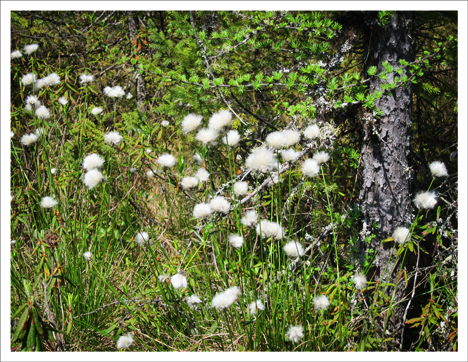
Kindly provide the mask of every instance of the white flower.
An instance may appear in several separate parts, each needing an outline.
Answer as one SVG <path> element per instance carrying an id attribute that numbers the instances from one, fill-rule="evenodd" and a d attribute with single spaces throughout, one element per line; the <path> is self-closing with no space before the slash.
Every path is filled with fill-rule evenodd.
<path id="1" fill-rule="evenodd" d="M 194 176 L 201 182 L 204 182 L 209 180 L 210 175 L 208 171 L 203 168 L 200 168 L 196 173 Z"/>
<path id="2" fill-rule="evenodd" d="M 356 289 L 361 290 L 365 288 L 367 284 L 367 280 L 365 275 L 361 274 L 360 274 L 353 276 L 353 281 L 355 285 Z"/>
<path id="3" fill-rule="evenodd" d="M 46 196 L 47 197 L 43 197 L 40 203 L 41 207 L 46 208 L 51 208 L 55 206 L 58 202 L 52 197 Z"/>
<path id="4" fill-rule="evenodd" d="M 420 209 L 424 209 L 433 208 L 437 203 L 436 195 L 435 192 L 429 191 L 431 192 L 419 192 L 414 199 L 414 202 L 416 206 Z"/>
<path id="5" fill-rule="evenodd" d="M 190 308 L 195 309 L 199 303 L 202 303 L 202 301 L 198 296 L 194 294 L 195 295 L 190 296 L 186 298 L 186 301 Z"/>
<path id="6" fill-rule="evenodd" d="M 304 137 L 311 140 L 316 138 L 320 137 L 320 131 L 319 127 L 315 124 L 313 125 L 311 125 L 306 128 L 303 133 L 304 133 Z"/>
<path id="7" fill-rule="evenodd" d="M 29 55 L 36 51 L 39 47 L 39 45 L 37 44 L 29 44 L 31 45 L 26 45 L 24 48 L 24 52 Z"/>
<path id="8" fill-rule="evenodd" d="M 287 162 L 296 160 L 299 157 L 300 153 L 301 152 L 297 152 L 293 149 L 288 149 L 286 150 L 282 150 L 281 153 L 282 156 L 285 161 L 287 161 Z"/>
<path id="9" fill-rule="evenodd" d="M 250 312 L 252 315 L 257 313 L 260 310 L 264 310 L 265 308 L 263 303 L 259 300 L 255 301 L 257 302 L 253 302 L 250 304 L 249 305 Z"/>
<path id="10" fill-rule="evenodd" d="M 83 163 L 83 168 L 89 171 L 90 170 L 98 168 L 101 168 L 104 163 L 104 159 L 97 154 L 93 153 L 85 157 Z"/>
<path id="11" fill-rule="evenodd" d="M 69 102 L 68 101 L 65 97 L 60 97 L 58 100 L 58 101 L 61 105 L 65 105 Z"/>
<path id="12" fill-rule="evenodd" d="M 198 179 L 195 177 L 184 177 L 181 181 L 180 183 L 183 188 L 183 189 L 187 189 L 195 187 L 198 185 Z"/>
<path id="13" fill-rule="evenodd" d="M 100 107 L 94 107 L 91 111 L 92 114 L 96 116 L 100 114 L 101 112 L 102 114 L 103 109 Z"/>
<path id="14" fill-rule="evenodd" d="M 197 140 L 201 142 L 206 145 L 207 144 L 212 142 L 215 141 L 218 136 L 218 132 L 214 129 L 208 128 L 206 129 L 201 129 L 197 134 L 195 138 Z"/>
<path id="15" fill-rule="evenodd" d="M 117 145 L 118 144 L 122 141 L 123 137 L 117 132 L 109 132 L 103 136 L 106 143 L 113 145 Z"/>
<path id="16" fill-rule="evenodd" d="M 212 301 L 211 306 L 219 310 L 226 309 L 236 301 L 240 292 L 238 288 L 236 287 L 232 287 L 223 292 L 216 294 Z"/>
<path id="17" fill-rule="evenodd" d="M 135 241 L 140 245 L 144 245 L 144 244 L 149 242 L 149 234 L 146 232 L 140 232 L 139 234 L 138 232 L 135 238 Z"/>
<path id="18" fill-rule="evenodd" d="M 230 245 L 235 248 L 237 248 L 237 249 L 242 247 L 244 241 L 243 237 L 236 234 L 230 234 L 228 238 L 229 240 Z"/>
<path id="19" fill-rule="evenodd" d="M 277 223 L 266 220 L 261 220 L 260 224 L 258 225 L 257 226 L 256 230 L 259 235 L 261 231 L 261 236 L 266 238 L 271 237 L 275 238 L 277 240 L 281 239 L 284 235 L 284 231 L 282 227 Z"/>
<path id="20" fill-rule="evenodd" d="M 149 148 L 148 148 L 144 151 L 148 154 L 152 152 L 153 151 Z"/>
<path id="21" fill-rule="evenodd" d="M 199 164 L 202 165 L 203 165 L 204 162 L 200 155 L 197 153 L 196 152 L 193 156 L 194 161 Z"/>
<path id="22" fill-rule="evenodd" d="M 162 283 L 163 283 L 170 278 L 170 275 L 168 274 L 162 274 L 158 276 L 158 280 Z"/>
<path id="23" fill-rule="evenodd" d="M 33 105 L 38 101 L 38 97 L 33 95 L 29 95 L 26 99 L 26 104 L 33 104 Z"/>
<path id="24" fill-rule="evenodd" d="M 285 138 L 285 146 L 288 147 L 293 146 L 291 145 L 297 144 L 300 140 L 300 132 L 299 132 L 295 130 L 283 130 L 283 132 L 282 132 Z"/>
<path id="25" fill-rule="evenodd" d="M 84 73 L 80 75 L 80 82 L 81 84 L 93 82 L 94 80 L 94 76 L 92 75 L 88 75 Z"/>
<path id="26" fill-rule="evenodd" d="M 317 176 L 320 172 L 320 167 L 317 161 L 313 159 L 308 159 L 306 160 L 305 160 L 302 166 L 302 171 L 306 176 L 313 177 Z"/>
<path id="27" fill-rule="evenodd" d="M 43 79 L 39 79 L 35 82 L 34 87 L 34 88 L 39 89 L 40 89 L 48 85 L 47 80 L 46 78 L 41 78 Z"/>
<path id="28" fill-rule="evenodd" d="M 129 93 L 126 95 L 126 99 L 130 99 L 134 97 L 133 96 L 131 93 Z"/>
<path id="29" fill-rule="evenodd" d="M 188 284 L 187 282 L 187 278 L 185 276 L 178 273 L 178 274 L 173 275 L 171 278 L 171 283 L 174 288 L 180 290 L 186 288 Z"/>
<path id="30" fill-rule="evenodd" d="M 88 251 L 83 253 L 83 257 L 87 260 L 91 260 L 92 255 L 91 252 Z"/>
<path id="31" fill-rule="evenodd" d="M 38 136 L 35 134 L 34 134 L 30 133 L 32 134 L 27 134 L 22 136 L 21 141 L 22 144 L 26 146 L 28 146 L 34 143 L 38 140 Z"/>
<path id="32" fill-rule="evenodd" d="M 175 157 L 171 155 L 166 153 L 167 154 L 163 154 L 158 157 L 157 162 L 160 165 L 164 167 L 172 167 L 175 165 L 176 161 Z"/>
<path id="33" fill-rule="evenodd" d="M 290 257 L 296 257 L 304 255 L 304 250 L 301 244 L 297 242 L 291 241 L 290 242 L 286 244 L 283 248 L 286 254 Z"/>
<path id="34" fill-rule="evenodd" d="M 314 298 L 313 299 L 314 308 L 317 310 L 324 310 L 328 308 L 330 304 L 329 301 L 328 297 L 325 295 L 321 295 Z"/>
<path id="35" fill-rule="evenodd" d="M 290 327 L 286 333 L 286 338 L 292 342 L 297 343 L 303 338 L 303 327 L 300 325 L 296 326 L 290 326 Z"/>
<path id="36" fill-rule="evenodd" d="M 92 169 L 85 174 L 83 179 L 85 186 L 86 186 L 91 190 L 101 182 L 105 179 L 104 178 L 102 174 L 96 169 Z"/>
<path id="37" fill-rule="evenodd" d="M 277 167 L 277 160 L 272 151 L 262 147 L 256 150 L 250 154 L 246 160 L 246 167 L 251 169 L 254 171 L 266 172 L 273 169 Z"/>
<path id="38" fill-rule="evenodd" d="M 200 203 L 195 206 L 193 212 L 193 216 L 198 219 L 203 219 L 208 217 L 213 211 L 210 205 L 205 203 Z"/>
<path id="39" fill-rule="evenodd" d="M 50 118 L 50 114 L 48 110 L 45 106 L 40 106 L 40 107 L 36 109 L 36 116 L 41 119 L 46 119 Z"/>
<path id="40" fill-rule="evenodd" d="M 254 210 L 248 210 L 242 219 L 240 220 L 242 224 L 248 227 L 252 227 L 256 225 L 258 222 L 258 215 L 256 211 Z"/>
<path id="41" fill-rule="evenodd" d="M 281 148 L 286 145 L 287 141 L 286 137 L 284 133 L 279 131 L 278 131 L 270 133 L 266 138 L 266 141 L 269 146 L 276 149 Z"/>
<path id="42" fill-rule="evenodd" d="M 330 157 L 328 153 L 326 152 L 317 152 L 313 157 L 314 160 L 320 165 L 328 161 Z"/>
<path id="43" fill-rule="evenodd" d="M 182 124 L 182 129 L 184 134 L 185 134 L 194 130 L 199 126 L 203 117 L 204 116 L 193 114 L 188 114 L 183 120 L 181 126 Z"/>
<path id="44" fill-rule="evenodd" d="M 132 344 L 133 342 L 133 338 L 131 334 L 129 333 L 126 335 L 124 335 L 120 336 L 117 342 L 117 349 L 125 348 L 129 348 Z"/>
<path id="45" fill-rule="evenodd" d="M 237 130 L 230 130 L 223 138 L 223 142 L 231 147 L 237 145 L 240 140 L 240 136 Z"/>
<path id="46" fill-rule="evenodd" d="M 162 126 L 164 127 L 168 127 L 170 123 L 166 120 L 163 120 L 161 123 Z"/>
<path id="47" fill-rule="evenodd" d="M 434 177 L 443 177 L 448 176 L 448 173 L 445 165 L 443 162 L 435 161 L 436 162 L 432 162 L 429 166 L 431 172 Z"/>
<path id="48" fill-rule="evenodd" d="M 15 135 L 13 131 L 10 131 L 10 139 L 14 137 L 14 135 Z"/>
<path id="49" fill-rule="evenodd" d="M 210 206 L 214 212 L 225 213 L 229 212 L 230 208 L 230 204 L 228 200 L 221 196 L 215 196 L 210 202 Z"/>
<path id="50" fill-rule="evenodd" d="M 410 230 L 407 228 L 403 227 L 399 227 L 395 229 L 392 235 L 393 238 L 397 243 L 402 244 L 409 240 L 410 234 Z"/>
<path id="51" fill-rule="evenodd" d="M 55 85 L 60 83 L 60 77 L 57 73 L 53 73 L 43 78 L 43 80 L 45 85 L 51 85 L 49 86 Z"/>
<path id="52" fill-rule="evenodd" d="M 11 58 L 13 59 L 14 58 L 18 58 L 22 57 L 22 53 L 20 51 L 16 50 L 17 51 L 13 51 L 11 54 Z"/>
<path id="53" fill-rule="evenodd" d="M 37 128 L 35 132 L 35 134 L 39 137 L 41 137 L 44 133 L 45 132 L 43 128 Z"/>
<path id="54" fill-rule="evenodd" d="M 238 196 L 246 195 L 248 192 L 248 183 L 245 181 L 239 181 L 234 184 L 234 193 Z"/>
<path id="55" fill-rule="evenodd" d="M 23 85 L 28 85 L 33 84 L 36 80 L 36 74 L 32 73 L 29 73 L 23 76 L 21 81 Z"/>
<path id="56" fill-rule="evenodd" d="M 108 97 L 113 98 L 120 98 L 124 96 L 125 94 L 124 90 L 119 86 L 116 86 L 112 88 L 110 87 L 106 87 L 104 88 L 104 92 Z"/>
<path id="57" fill-rule="evenodd" d="M 146 173 L 146 176 L 149 178 L 153 178 L 155 174 L 154 173 L 152 170 L 148 170 Z"/>
<path id="58" fill-rule="evenodd" d="M 56 168 L 52 168 L 50 171 L 52 175 L 55 175 L 56 173 Z"/>
<path id="59" fill-rule="evenodd" d="M 208 127 L 211 129 L 218 131 L 222 130 L 225 127 L 230 125 L 231 123 L 232 115 L 230 111 L 228 110 L 222 110 L 212 115 L 209 121 Z"/>

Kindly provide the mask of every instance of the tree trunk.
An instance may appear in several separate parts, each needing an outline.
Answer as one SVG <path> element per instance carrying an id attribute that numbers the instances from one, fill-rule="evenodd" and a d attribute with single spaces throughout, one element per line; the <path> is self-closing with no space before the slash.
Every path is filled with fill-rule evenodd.
<path id="1" fill-rule="evenodd" d="M 144 77 L 140 74 L 138 69 L 135 69 L 134 74 L 136 89 L 136 99 L 138 108 L 140 112 L 146 112 L 146 107 L 144 103 L 146 99 L 146 90 Z M 133 17 L 132 12 L 129 12 L 128 22 L 128 26 L 131 44 L 132 48 L 136 48 L 135 42 L 139 29 L 137 21 L 135 17 Z M 131 54 L 135 55 L 139 52 L 135 49 Z"/>
<path id="2" fill-rule="evenodd" d="M 397 283 L 396 291 L 392 288 L 386 288 L 386 294 L 391 297 L 394 295 L 393 306 L 405 296 L 405 279 L 399 275 L 401 261 L 392 254 L 392 243 L 380 243 L 391 235 L 396 227 L 403 226 L 409 227 L 409 218 L 411 211 L 411 169 L 409 165 L 412 94 L 410 81 L 403 86 L 387 92 L 378 100 L 377 106 L 383 113 L 379 119 L 375 119 L 370 113 L 364 115 L 363 138 L 361 170 L 362 184 L 359 198 L 361 203 L 363 215 L 363 230 L 362 237 L 374 234 L 375 238 L 365 245 L 378 253 L 367 278 L 374 276 L 373 281 Z M 413 38 L 414 12 L 395 12 L 387 25 L 381 25 L 374 14 L 372 24 L 364 39 L 366 47 L 364 51 L 366 75 L 368 67 L 375 66 L 379 69 L 377 74 L 384 70 L 381 63 L 385 61 L 395 67 L 401 67 L 397 61 L 404 59 L 410 62 L 414 60 L 414 47 Z M 404 328 L 403 317 L 406 305 L 402 303 L 393 307 L 394 315 L 388 322 L 387 329 L 393 336 Z M 375 76 L 368 87 L 370 93 L 380 88 L 381 80 Z M 407 255 L 403 270 L 411 265 Z M 391 74 L 387 80 L 391 80 L 395 74 Z"/>

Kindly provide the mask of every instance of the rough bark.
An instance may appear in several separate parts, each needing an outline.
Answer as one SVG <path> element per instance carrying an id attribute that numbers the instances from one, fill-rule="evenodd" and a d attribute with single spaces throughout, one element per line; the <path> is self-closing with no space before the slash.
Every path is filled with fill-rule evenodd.
<path id="1" fill-rule="evenodd" d="M 140 112 L 146 112 L 146 107 L 144 103 L 146 99 L 146 89 L 144 77 L 140 75 L 140 74 L 137 68 L 134 72 L 134 76 L 136 89 L 136 99 L 138 108 Z M 135 47 L 134 43 L 136 38 L 139 31 L 138 23 L 136 18 L 132 16 L 132 12 L 129 12 L 128 23 L 129 34 L 132 47 Z"/>
<path id="2" fill-rule="evenodd" d="M 402 262 L 392 254 L 392 243 L 380 243 L 385 239 L 391 236 L 395 228 L 401 226 L 409 226 L 408 222 L 411 211 L 411 170 L 409 163 L 410 145 L 411 109 L 412 98 L 411 83 L 385 93 L 379 100 L 376 106 L 384 113 L 377 119 L 369 113 L 364 115 L 363 138 L 361 170 L 362 182 L 360 197 L 363 214 L 363 237 L 373 233 L 376 237 L 366 246 L 378 252 L 368 278 L 374 276 L 374 281 L 397 283 L 393 305 L 405 296 L 405 280 L 398 273 Z M 414 16 L 413 12 L 396 12 L 387 25 L 381 25 L 378 21 L 373 22 L 364 40 L 366 47 L 364 51 L 366 70 L 372 66 L 377 66 L 378 70 L 377 74 L 384 70 L 382 62 L 387 61 L 395 67 L 400 67 L 398 60 L 404 59 L 410 62 L 414 59 L 414 47 L 413 38 Z M 405 307 L 403 303 L 394 307 L 394 317 L 389 320 L 387 329 L 393 336 L 404 327 L 403 318 Z M 381 78 L 375 77 L 370 83 L 370 93 L 381 87 Z M 394 292 L 394 288 L 387 288 L 386 292 L 391 298 Z M 403 268 L 410 267 L 408 256 Z M 370 15 L 375 21 L 378 17 Z M 395 74 L 388 76 L 389 81 Z"/>

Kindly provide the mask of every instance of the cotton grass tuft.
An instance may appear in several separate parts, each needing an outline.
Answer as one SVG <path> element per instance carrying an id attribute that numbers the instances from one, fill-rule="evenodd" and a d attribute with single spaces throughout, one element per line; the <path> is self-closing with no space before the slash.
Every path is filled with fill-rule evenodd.
<path id="1" fill-rule="evenodd" d="M 199 141 L 205 145 L 209 144 L 214 142 L 218 136 L 218 131 L 214 129 L 209 128 L 205 128 L 200 130 L 195 137 L 196 140 Z"/>
<path id="2" fill-rule="evenodd" d="M 286 333 L 286 339 L 292 342 L 297 343 L 303 338 L 303 327 L 300 325 L 296 326 L 290 326 L 290 327 Z"/>
<path id="3" fill-rule="evenodd" d="M 91 111 L 91 113 L 95 116 L 96 116 L 102 113 L 103 111 L 104 110 L 100 107 L 94 107 Z"/>
<path id="4" fill-rule="evenodd" d="M 324 151 L 316 153 L 313 157 L 313 159 L 320 165 L 328 161 L 330 158 L 329 154 L 326 152 L 322 152 Z"/>
<path id="5" fill-rule="evenodd" d="M 195 206 L 193 212 L 193 216 L 198 219 L 204 219 L 211 215 L 213 211 L 213 210 L 209 204 L 204 203 L 200 203 Z"/>
<path id="6" fill-rule="evenodd" d="M 104 163 L 104 159 L 97 154 L 93 153 L 85 157 L 83 163 L 83 168 L 89 171 L 90 170 L 102 167 Z"/>
<path id="7" fill-rule="evenodd" d="M 437 203 L 436 194 L 435 192 L 431 191 L 429 192 L 419 192 L 414 199 L 414 202 L 416 206 L 420 209 L 429 209 L 434 208 Z"/>
<path id="8" fill-rule="evenodd" d="M 281 153 L 282 156 L 285 161 L 290 162 L 295 160 L 299 157 L 300 153 L 301 152 L 297 152 L 293 149 L 289 149 L 285 150 L 282 150 Z"/>
<path id="9" fill-rule="evenodd" d="M 249 304 L 249 308 L 251 316 L 252 315 L 257 314 L 258 311 L 266 309 L 263 303 L 259 300 L 258 300 Z"/>
<path id="10" fill-rule="evenodd" d="M 237 130 L 230 130 L 222 139 L 224 144 L 226 144 L 231 147 L 236 146 L 240 140 L 240 135 Z"/>
<path id="11" fill-rule="evenodd" d="M 40 107 L 36 109 L 36 116 L 41 119 L 46 119 L 50 118 L 50 114 L 48 110 L 45 106 L 40 106 Z"/>
<path id="12" fill-rule="evenodd" d="M 198 184 L 198 179 L 195 177 L 184 177 L 181 181 L 180 183 L 183 188 L 184 189 L 188 189 L 196 187 Z"/>
<path id="13" fill-rule="evenodd" d="M 228 238 L 229 242 L 231 246 L 237 249 L 241 248 L 244 242 L 244 241 L 243 237 L 238 235 L 239 234 L 230 234 Z"/>
<path id="14" fill-rule="evenodd" d="M 230 209 L 230 205 L 229 201 L 225 198 L 221 196 L 215 196 L 210 202 L 210 207 L 211 207 L 213 211 L 221 213 L 228 213 Z"/>
<path id="15" fill-rule="evenodd" d="M 212 115 L 210 119 L 209 118 L 208 128 L 213 130 L 220 131 L 225 127 L 229 126 L 231 124 L 232 116 L 231 112 L 228 110 L 222 110 Z"/>
<path id="16" fill-rule="evenodd" d="M 410 231 L 408 228 L 402 227 L 397 227 L 394 231 L 392 235 L 393 239 L 399 244 L 402 244 L 408 241 L 410 236 Z"/>
<path id="17" fill-rule="evenodd" d="M 200 126 L 203 116 L 194 114 L 190 114 L 186 116 L 185 117 L 182 122 L 182 130 L 184 134 L 185 134 L 194 130 Z"/>
<path id="18" fill-rule="evenodd" d="M 175 157 L 171 155 L 166 153 L 159 156 L 157 160 L 157 163 L 163 167 L 165 167 L 169 168 L 174 166 L 176 162 L 176 161 Z"/>
<path id="19" fill-rule="evenodd" d="M 58 203 L 53 197 L 47 196 L 45 197 L 43 197 L 40 203 L 41 207 L 46 208 L 51 208 L 57 205 Z"/>
<path id="20" fill-rule="evenodd" d="M 131 334 L 129 332 L 128 334 L 120 336 L 117 342 L 117 349 L 128 348 L 133 344 L 133 338 Z"/>
<path id="21" fill-rule="evenodd" d="M 314 298 L 313 299 L 314 308 L 317 310 L 324 310 L 328 308 L 330 304 L 328 297 L 325 295 L 321 295 Z"/>
<path id="22" fill-rule="evenodd" d="M 305 138 L 312 140 L 320 137 L 320 131 L 319 127 L 315 124 L 313 125 L 311 125 L 306 128 L 303 133 Z"/>
<path id="23" fill-rule="evenodd" d="M 210 175 L 208 171 L 203 168 L 200 168 L 196 173 L 194 176 L 201 182 L 204 182 L 209 180 Z"/>
<path id="24" fill-rule="evenodd" d="M 85 84 L 90 83 L 94 81 L 94 76 L 83 73 L 83 74 L 80 75 L 80 84 Z"/>
<path id="25" fill-rule="evenodd" d="M 294 257 L 303 256 L 305 252 L 301 244 L 297 242 L 293 241 L 288 242 L 286 245 L 282 248 L 289 257 Z"/>
<path id="26" fill-rule="evenodd" d="M 435 161 L 429 165 L 429 167 L 431 172 L 434 177 L 444 177 L 448 176 L 448 173 L 445 165 L 443 162 Z"/>
<path id="27" fill-rule="evenodd" d="M 96 169 L 92 169 L 85 174 L 83 179 L 85 186 L 86 186 L 91 190 L 101 182 L 105 179 L 104 178 L 102 174 Z"/>
<path id="28" fill-rule="evenodd" d="M 198 296 L 194 294 L 186 298 L 186 301 L 187 303 L 191 309 L 196 309 L 198 305 L 198 304 L 202 303 L 202 301 L 199 296 Z"/>
<path id="29" fill-rule="evenodd" d="M 28 55 L 30 55 L 38 50 L 39 46 L 38 44 L 29 44 L 24 47 L 24 53 Z"/>
<path id="30" fill-rule="evenodd" d="M 149 238 L 149 234 L 146 232 L 141 232 L 136 234 L 135 240 L 137 243 L 138 244 L 142 246 L 143 245 L 146 243 L 149 243 L 150 239 Z"/>
<path id="31" fill-rule="evenodd" d="M 91 260 L 92 256 L 91 252 L 87 251 L 88 252 L 84 252 L 83 255 L 84 259 L 89 260 L 87 261 Z"/>
<path id="32" fill-rule="evenodd" d="M 36 81 L 36 74 L 32 73 L 28 73 L 22 77 L 21 81 L 23 85 L 30 85 L 35 83 Z"/>
<path id="33" fill-rule="evenodd" d="M 284 133 L 279 131 L 277 131 L 269 134 L 266 138 L 266 143 L 271 147 L 277 149 L 284 147 L 287 143 L 287 141 L 286 137 Z"/>
<path id="34" fill-rule="evenodd" d="M 319 164 L 316 160 L 312 159 L 308 159 L 304 161 L 304 162 L 301 169 L 304 175 L 311 177 L 315 177 L 316 176 L 320 173 L 320 168 Z"/>
<path id="35" fill-rule="evenodd" d="M 242 224 L 248 227 L 253 227 L 257 225 L 258 221 L 258 215 L 256 211 L 254 210 L 250 210 L 245 213 L 245 215 L 240 220 Z"/>
<path id="36" fill-rule="evenodd" d="M 22 136 L 21 141 L 22 144 L 26 146 L 29 146 L 33 144 L 38 141 L 38 137 L 36 134 L 30 133 L 32 134 L 27 134 Z"/>
<path id="37" fill-rule="evenodd" d="M 357 290 L 361 290 L 365 288 L 367 285 L 367 280 L 365 275 L 361 274 L 358 274 L 353 277 L 353 283 L 354 283 Z"/>
<path id="38" fill-rule="evenodd" d="M 285 140 L 285 146 L 288 147 L 289 147 L 296 144 L 300 141 L 300 132 L 299 132 L 295 130 L 285 130 L 281 133 L 283 133 Z"/>
<path id="39" fill-rule="evenodd" d="M 268 150 L 267 148 L 261 147 L 251 153 L 246 160 L 246 167 L 254 171 L 262 172 L 266 172 L 276 168 L 277 166 L 277 160 L 272 151 Z"/>
<path id="40" fill-rule="evenodd" d="M 22 53 L 20 51 L 16 50 L 17 51 L 13 51 L 10 56 L 11 56 L 12 59 L 18 58 L 22 57 Z"/>
<path id="41" fill-rule="evenodd" d="M 242 196 L 247 194 L 248 192 L 248 183 L 245 181 L 239 181 L 234 184 L 234 193 L 238 196 Z"/>
<path id="42" fill-rule="evenodd" d="M 111 145 L 116 145 L 120 143 L 122 141 L 123 137 L 117 132 L 113 131 L 114 132 L 108 132 L 108 133 L 104 135 L 104 138 L 105 142 Z"/>
<path id="43" fill-rule="evenodd" d="M 187 282 L 187 278 L 183 275 L 178 273 L 171 277 L 171 283 L 174 288 L 177 289 L 181 290 L 186 288 L 188 284 Z"/>

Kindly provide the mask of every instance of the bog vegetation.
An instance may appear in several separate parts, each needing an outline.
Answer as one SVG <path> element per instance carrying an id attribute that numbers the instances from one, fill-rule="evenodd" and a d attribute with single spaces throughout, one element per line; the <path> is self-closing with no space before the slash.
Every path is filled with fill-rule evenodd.
<path id="1" fill-rule="evenodd" d="M 294 12 L 40 12 L 11 12 L 11 351 L 457 351 L 457 264 L 458 260 L 457 137 L 457 13 L 414 13 L 414 59 L 366 67 L 365 31 L 390 27 L 398 13 Z M 377 231 L 380 223 L 366 224 L 361 215 L 362 124 L 376 124 L 387 116 L 376 105 L 379 99 L 411 85 L 412 93 L 410 136 L 411 155 L 407 164 L 411 172 L 411 211 L 382 239 Z M 387 278 L 376 279 L 375 262 L 384 248 L 392 255 L 382 267 Z M 404 141 L 383 136 L 385 144 L 397 146 Z M 376 79 L 381 83 L 377 90 L 367 86 Z M 397 285 L 406 292 L 397 298 Z"/>

